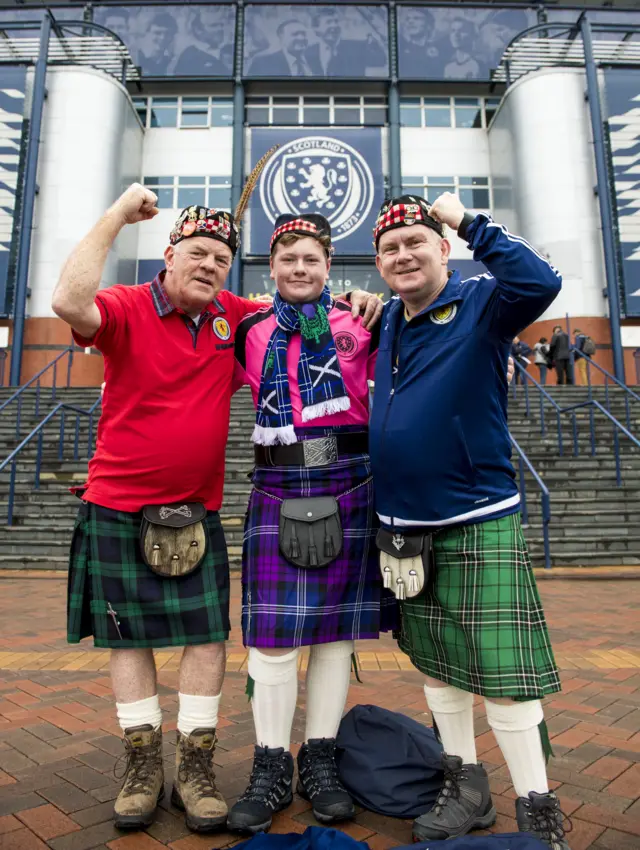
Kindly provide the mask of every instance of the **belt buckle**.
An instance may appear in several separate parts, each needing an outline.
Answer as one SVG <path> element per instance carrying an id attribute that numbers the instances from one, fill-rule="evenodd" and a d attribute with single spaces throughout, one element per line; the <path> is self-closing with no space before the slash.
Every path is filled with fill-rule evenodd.
<path id="1" fill-rule="evenodd" d="M 329 436 L 325 437 L 302 441 L 305 467 L 320 467 L 329 465 L 338 461 L 337 436 Z"/>

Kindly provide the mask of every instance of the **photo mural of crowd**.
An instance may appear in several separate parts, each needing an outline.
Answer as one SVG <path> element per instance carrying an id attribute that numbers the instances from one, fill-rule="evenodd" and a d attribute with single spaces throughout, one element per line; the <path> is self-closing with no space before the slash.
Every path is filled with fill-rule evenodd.
<path id="1" fill-rule="evenodd" d="M 249 77 L 387 77 L 389 73 L 388 11 L 385 6 L 359 6 L 355 4 L 272 4 L 259 2 L 245 6 L 243 74 Z M 144 76 L 233 76 L 236 7 L 230 3 L 182 5 L 94 6 L 94 21 L 119 34 Z M 493 9 L 478 7 L 428 7 L 398 5 L 397 10 L 399 76 L 404 79 L 451 80 L 488 79 L 513 36 L 537 22 L 534 9 Z M 0 11 L 0 21 L 42 15 L 38 9 Z M 57 18 L 81 17 L 80 9 L 56 8 Z"/>

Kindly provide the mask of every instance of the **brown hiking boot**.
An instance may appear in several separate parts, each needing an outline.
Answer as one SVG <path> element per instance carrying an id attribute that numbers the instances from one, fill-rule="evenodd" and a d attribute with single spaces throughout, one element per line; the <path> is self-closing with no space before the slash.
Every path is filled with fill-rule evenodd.
<path id="1" fill-rule="evenodd" d="M 188 737 L 177 732 L 176 770 L 172 795 L 172 804 L 186 812 L 186 825 L 195 832 L 209 832 L 225 826 L 227 817 L 228 809 L 224 799 L 216 787 L 213 760 L 216 742 L 215 729 L 196 729 Z"/>
<path id="2" fill-rule="evenodd" d="M 125 730 L 124 737 L 125 754 L 121 757 L 127 759 L 122 788 L 114 804 L 114 822 L 117 829 L 140 829 L 150 825 L 154 820 L 157 804 L 164 794 L 164 773 L 162 757 L 162 729 L 155 730 L 151 725 L 147 724 Z"/>

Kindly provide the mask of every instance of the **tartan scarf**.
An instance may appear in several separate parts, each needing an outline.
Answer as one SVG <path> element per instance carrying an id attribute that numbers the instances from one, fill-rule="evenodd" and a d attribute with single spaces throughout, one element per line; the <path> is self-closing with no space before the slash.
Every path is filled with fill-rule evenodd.
<path id="1" fill-rule="evenodd" d="M 296 443 L 297 439 L 294 429 L 287 365 L 287 349 L 293 333 L 301 332 L 301 347 L 298 365 L 298 387 L 302 401 L 302 418 L 304 422 L 350 409 L 350 400 L 344 385 L 328 317 L 333 304 L 329 289 L 326 285 L 318 302 L 312 304 L 296 305 L 285 302 L 277 292 L 274 298 L 273 307 L 277 325 L 269 340 L 265 354 L 258 400 L 256 422 L 252 437 L 254 443 L 265 445 Z"/>

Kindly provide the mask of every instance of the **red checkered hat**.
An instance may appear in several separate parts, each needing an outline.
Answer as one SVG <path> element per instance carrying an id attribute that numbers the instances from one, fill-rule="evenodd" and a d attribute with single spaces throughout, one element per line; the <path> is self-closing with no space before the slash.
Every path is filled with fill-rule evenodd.
<path id="1" fill-rule="evenodd" d="M 380 210 L 374 229 L 374 246 L 377 250 L 380 237 L 384 232 L 398 227 L 412 225 L 418 223 L 435 230 L 441 236 L 445 235 L 442 224 L 429 215 L 430 206 L 427 200 L 419 196 L 403 195 L 396 199 L 385 201 Z"/>
<path id="2" fill-rule="evenodd" d="M 275 223 L 275 227 L 270 244 L 271 253 L 277 241 L 284 235 L 288 233 L 294 233 L 311 237 L 316 238 L 323 236 L 327 236 L 331 237 L 331 227 L 327 219 L 318 214 L 309 214 L 296 216 L 289 214 L 284 214 L 279 216 Z"/>

